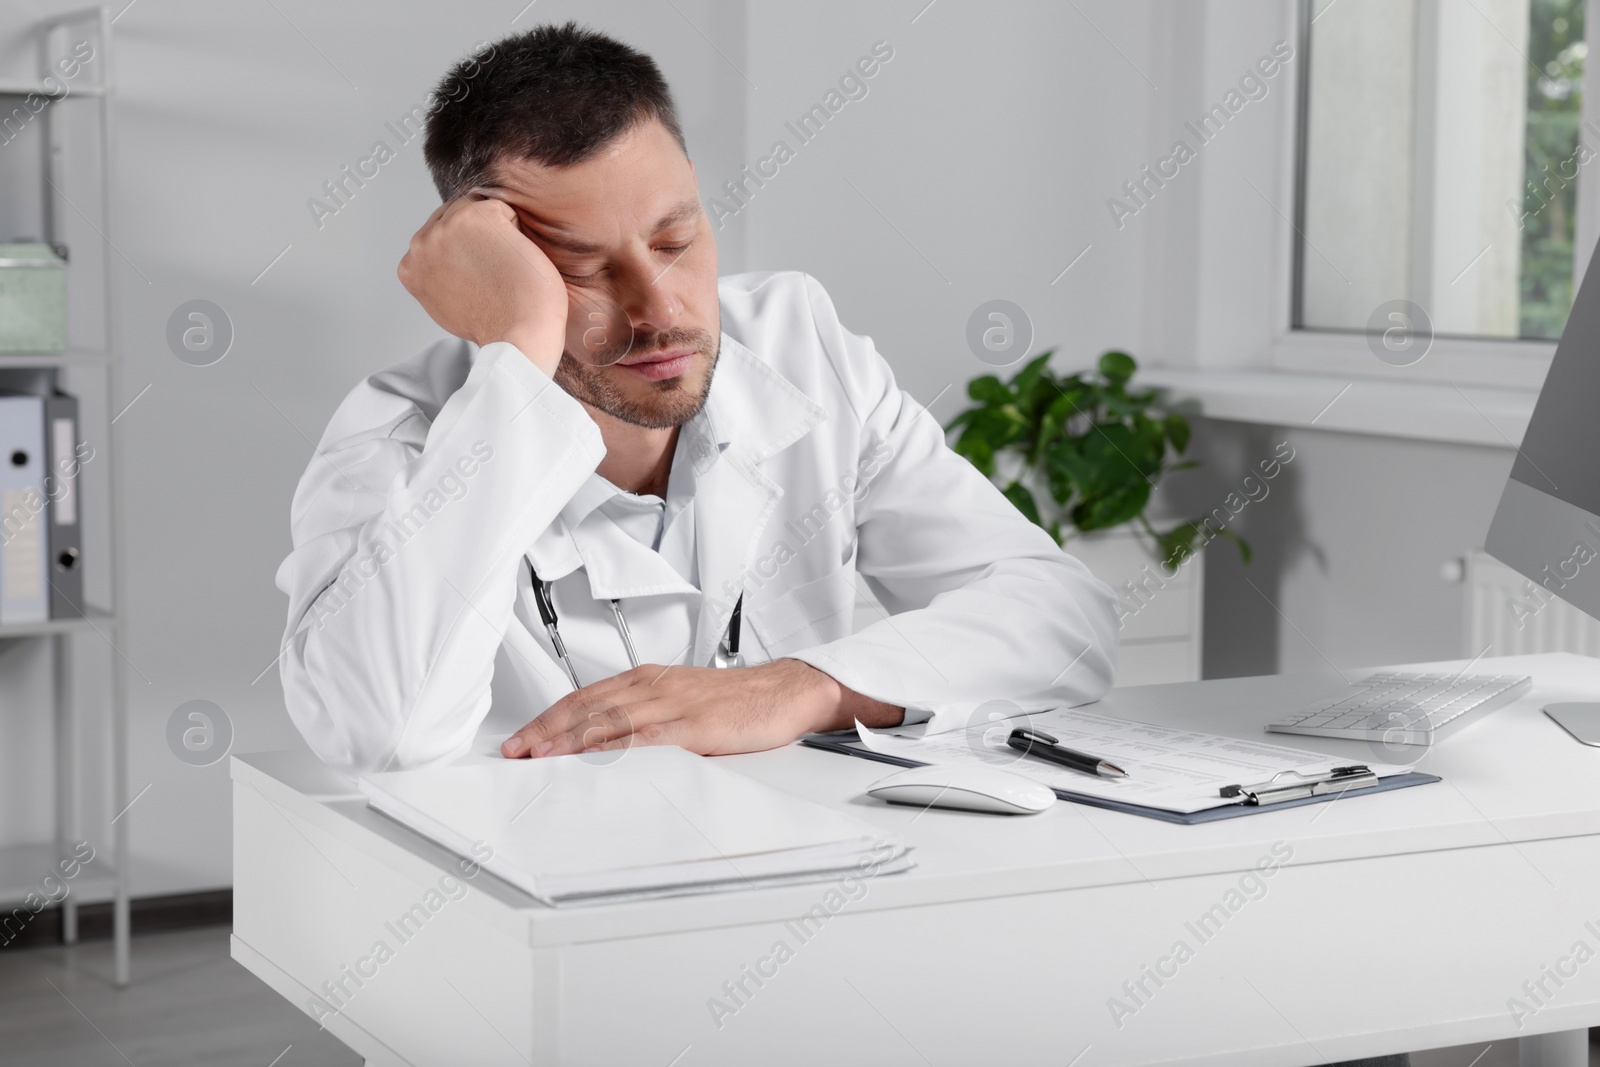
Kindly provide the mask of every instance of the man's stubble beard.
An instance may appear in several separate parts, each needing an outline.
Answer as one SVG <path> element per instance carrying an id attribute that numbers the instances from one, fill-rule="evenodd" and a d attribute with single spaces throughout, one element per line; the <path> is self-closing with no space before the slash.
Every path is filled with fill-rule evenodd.
<path id="1" fill-rule="evenodd" d="M 636 345 L 639 349 L 649 352 L 689 345 L 707 357 L 705 371 L 699 389 L 693 392 L 684 389 L 685 376 L 653 382 L 641 379 L 655 394 L 646 401 L 635 400 L 618 387 L 613 373 L 629 373 L 576 360 L 564 351 L 553 380 L 575 398 L 625 423 L 649 429 L 667 429 L 683 425 L 695 417 L 704 407 L 720 354 L 720 337 L 698 329 L 674 329 L 654 336 L 648 346 Z"/>

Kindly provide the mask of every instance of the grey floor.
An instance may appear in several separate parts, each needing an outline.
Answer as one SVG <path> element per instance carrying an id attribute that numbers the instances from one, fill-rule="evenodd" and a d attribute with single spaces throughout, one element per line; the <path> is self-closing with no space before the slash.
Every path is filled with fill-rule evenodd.
<path id="1" fill-rule="evenodd" d="M 110 942 L 98 941 L 68 948 L 0 949 L 0 1065 L 7 1067 L 155 1067 L 360 1067 L 362 1060 L 230 958 L 226 926 L 138 936 L 133 945 L 134 981 L 125 991 L 113 988 Z"/>
<path id="2" fill-rule="evenodd" d="M 111 985 L 110 942 L 96 942 L 70 948 L 0 949 L 0 1067 L 148 1067 L 360 1067 L 361 1060 L 230 958 L 225 926 L 142 936 L 134 941 L 135 982 L 120 992 Z M 1485 1046 L 1477 1045 L 1413 1054 L 1413 1067 L 1518 1067 L 1514 1041 Z M 1600 1046 L 1591 1046 L 1590 1067 L 1600 1067 Z"/>

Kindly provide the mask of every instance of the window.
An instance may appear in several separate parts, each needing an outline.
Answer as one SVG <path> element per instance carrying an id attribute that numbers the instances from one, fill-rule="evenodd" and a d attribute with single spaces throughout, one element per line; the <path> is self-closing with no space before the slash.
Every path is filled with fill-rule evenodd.
<path id="1" fill-rule="evenodd" d="M 1593 180 L 1585 165 L 1600 155 L 1600 130 L 1580 125 L 1586 44 L 1583 0 L 1306 0 L 1307 33 L 1299 130 L 1293 325 L 1304 330 L 1364 331 L 1396 301 L 1409 301 L 1425 313 L 1435 334 L 1485 338 L 1556 339 L 1564 325 L 1573 294 L 1574 236 L 1578 181 Z"/>

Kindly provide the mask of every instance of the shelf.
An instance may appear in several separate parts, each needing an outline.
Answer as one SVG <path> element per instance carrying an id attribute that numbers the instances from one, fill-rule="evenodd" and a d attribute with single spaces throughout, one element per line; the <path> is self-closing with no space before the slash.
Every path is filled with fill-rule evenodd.
<path id="1" fill-rule="evenodd" d="M 103 630 L 116 622 L 114 614 L 90 606 L 86 617 L 57 618 L 33 622 L 5 623 L 0 625 L 0 640 L 41 636 L 73 632 Z"/>
<path id="2" fill-rule="evenodd" d="M 40 56 L 53 65 L 0 72 L 0 113 L 33 111 L 39 150 L 44 177 L 37 188 L 45 244 L 84 243 L 103 252 L 87 265 L 73 264 L 74 299 L 85 298 L 85 310 L 98 305 L 98 318 L 111 325 L 102 346 L 94 336 L 61 352 L 0 353 L 0 381 L 35 389 L 69 369 L 90 380 L 104 374 L 106 405 L 91 403 L 97 425 L 79 427 L 104 453 L 105 502 L 93 510 L 108 547 L 104 576 L 110 588 L 104 599 L 119 606 L 117 613 L 83 604 L 86 616 L 0 624 L 0 649 L 17 647 L 20 641 L 88 633 L 116 643 L 121 604 L 126 603 L 126 547 L 119 534 L 125 491 L 117 470 L 123 433 L 109 407 L 118 391 L 122 361 L 115 335 L 120 288 L 112 254 L 118 240 L 120 211 L 111 190 L 115 136 L 110 79 L 113 66 L 113 8 L 100 5 L 57 14 L 34 24 L 32 35 Z M 36 711 L 54 717 L 55 827 L 77 827 L 85 820 L 86 793 L 124 811 L 131 806 L 128 785 L 128 665 L 124 656 L 111 656 L 109 686 L 89 685 L 104 713 L 81 717 L 72 693 L 83 671 L 75 646 L 84 641 L 57 640 L 59 656 L 52 656 L 51 704 Z M 113 980 L 118 987 L 128 985 L 131 955 L 127 871 L 130 821 L 118 815 L 93 843 L 98 857 L 68 880 L 70 902 L 113 900 Z M 50 841 L 0 847 L 0 916 L 6 916 L 29 892 L 46 894 L 44 878 L 60 875 L 58 863 L 74 853 Z M 98 222 L 74 208 L 72 215 L 51 208 L 68 175 L 97 173 Z M 85 39 L 94 39 L 94 66 L 80 77 L 53 76 L 69 66 L 54 60 L 61 37 L 78 40 L 77 30 L 55 34 L 60 27 L 80 25 Z M 0 202 L 22 211 L 15 189 L 0 186 Z M 52 107 L 71 98 L 93 99 L 93 105 Z M 13 676 L 0 675 L 0 685 L 13 685 Z M 37 94 L 47 101 L 26 101 L 27 94 Z M 90 735 L 98 741 L 85 752 Z"/>
<path id="3" fill-rule="evenodd" d="M 109 362 L 110 354 L 103 351 L 69 349 L 65 352 L 51 353 L 0 353 L 0 369 L 10 368 L 17 369 L 55 368 L 73 366 L 104 366 Z"/>
<path id="4" fill-rule="evenodd" d="M 79 899 L 103 897 L 111 892 L 115 881 L 113 868 L 102 857 L 99 848 L 89 863 L 82 865 L 75 876 L 69 879 L 63 878 L 58 863 L 61 859 L 74 857 L 71 847 L 63 847 L 51 842 L 13 845 L 0 847 L 0 904 L 15 905 L 23 901 L 30 892 L 46 896 L 45 877 L 53 876 L 58 884 L 69 888 L 71 896 Z"/>

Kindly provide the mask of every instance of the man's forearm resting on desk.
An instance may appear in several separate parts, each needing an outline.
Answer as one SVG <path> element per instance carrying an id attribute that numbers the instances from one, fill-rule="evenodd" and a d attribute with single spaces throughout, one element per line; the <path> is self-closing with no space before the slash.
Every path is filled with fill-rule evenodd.
<path id="1" fill-rule="evenodd" d="M 870 339 L 847 331 L 818 282 L 795 272 L 718 278 L 715 240 L 665 83 L 650 59 L 589 30 L 545 27 L 471 59 L 446 76 L 428 125 L 425 155 L 444 202 L 415 234 L 399 269 L 400 281 L 451 339 L 356 386 L 334 415 L 294 496 L 293 550 L 277 574 L 290 603 L 281 670 L 290 714 L 316 753 L 345 772 L 435 764 L 472 751 L 480 733 L 514 758 L 652 742 L 717 754 L 780 746 L 811 730 L 920 721 L 1005 699 L 1021 710 L 1093 701 L 1110 687 L 1118 645 L 1112 593 L 948 446 L 938 422 L 902 389 Z M 741 604 L 743 666 L 711 666 Z M 851 623 L 861 581 L 885 612 L 857 633 Z"/>

